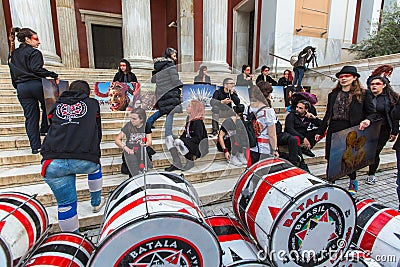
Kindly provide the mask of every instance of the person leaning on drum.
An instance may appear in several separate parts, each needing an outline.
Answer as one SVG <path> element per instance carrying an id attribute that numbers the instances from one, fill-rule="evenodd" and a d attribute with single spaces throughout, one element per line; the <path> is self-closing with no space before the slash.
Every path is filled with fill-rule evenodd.
<path id="1" fill-rule="evenodd" d="M 151 156 L 155 154 L 155 151 L 150 147 L 152 144 L 152 132 L 151 127 L 146 121 L 146 111 L 141 108 L 136 108 L 130 112 L 130 121 L 123 127 L 118 135 L 115 140 L 116 145 L 123 150 L 121 170 L 121 173 L 127 174 L 131 177 L 136 175 L 140 173 L 141 169 L 145 168 L 145 157 L 143 147 L 144 145 L 146 148 L 146 153 L 149 157 L 146 163 L 150 164 L 151 160 Z M 124 145 L 123 140 L 124 135 L 126 139 L 126 143 Z"/>
<path id="2" fill-rule="evenodd" d="M 325 157 L 328 161 L 327 172 L 328 170 L 332 136 L 333 133 L 358 125 L 361 131 L 370 126 L 371 121 L 375 121 L 377 119 L 375 107 L 372 100 L 372 94 L 361 86 L 359 79 L 360 75 L 355 66 L 345 66 L 335 75 L 339 80 L 335 88 L 328 95 L 328 101 L 325 115 L 318 129 L 315 138 L 316 142 L 320 140 L 327 129 L 325 149 Z M 358 189 L 358 182 L 356 179 L 356 173 L 355 171 L 347 175 L 350 177 L 349 188 L 349 193 L 353 195 L 357 193 Z"/>

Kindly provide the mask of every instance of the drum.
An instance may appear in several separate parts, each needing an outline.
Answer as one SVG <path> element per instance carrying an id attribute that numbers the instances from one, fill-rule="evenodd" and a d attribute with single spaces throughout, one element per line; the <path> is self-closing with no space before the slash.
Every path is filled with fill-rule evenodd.
<path id="1" fill-rule="evenodd" d="M 381 265 L 367 254 L 360 250 L 355 249 L 351 249 L 346 252 L 345 259 L 339 263 L 337 267 L 382 267 L 382 265 Z"/>
<path id="2" fill-rule="evenodd" d="M 89 266 L 151 266 L 155 265 L 182 266 L 213 266 L 217 267 L 221 265 L 221 249 L 217 238 L 210 227 L 204 221 L 204 216 L 200 209 L 200 202 L 194 187 L 182 177 L 174 173 L 162 172 L 153 172 L 133 177 L 125 181 L 114 190 L 110 196 L 105 211 L 104 222 L 100 234 L 98 248 L 91 260 Z"/>
<path id="3" fill-rule="evenodd" d="M 303 266 L 307 264 L 314 266 L 333 266 L 337 264 L 342 254 L 347 250 L 354 232 L 356 217 L 356 208 L 351 196 L 348 192 L 337 186 L 330 185 L 304 171 L 281 159 L 266 159 L 253 165 L 241 175 L 233 191 L 233 210 L 238 218 L 265 251 L 276 266 Z M 309 257 L 308 252 L 313 253 L 319 257 Z"/>
<path id="4" fill-rule="evenodd" d="M 357 210 L 358 214 L 357 219 L 357 225 L 353 240 L 356 246 L 371 253 L 371 257 L 377 259 L 383 266 L 400 266 L 400 212 L 380 204 L 371 199 L 366 199 L 357 203 Z"/>
<path id="5" fill-rule="evenodd" d="M 17 192 L 9 192 L 7 193 L 0 193 L 0 266 L 10 267 L 18 263 L 19 260 L 31 249 L 44 233 L 48 227 L 49 221 L 45 208 L 41 204 L 41 203 L 29 195 Z"/>
<path id="6" fill-rule="evenodd" d="M 223 251 L 222 261 L 224 266 L 228 267 L 239 266 L 269 266 L 260 259 L 265 257 L 261 250 L 254 244 L 238 221 L 228 216 L 213 216 L 206 218 L 206 221 L 213 229 L 217 235 Z"/>
<path id="7" fill-rule="evenodd" d="M 54 267 L 85 267 L 87 264 L 95 248 L 91 241 L 81 235 L 74 233 L 63 232 L 49 235 L 32 255 L 24 267 L 42 266 L 41 267 L 49 266 Z"/>

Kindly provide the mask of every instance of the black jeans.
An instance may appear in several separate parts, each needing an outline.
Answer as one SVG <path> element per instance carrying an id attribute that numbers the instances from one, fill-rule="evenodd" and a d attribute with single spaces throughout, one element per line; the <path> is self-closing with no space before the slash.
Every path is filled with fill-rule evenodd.
<path id="1" fill-rule="evenodd" d="M 293 165 L 297 166 L 298 162 L 298 156 L 300 152 L 301 154 L 301 150 L 299 150 L 298 141 L 296 137 L 286 132 L 282 132 L 282 133 L 277 134 L 277 138 L 278 146 L 280 146 L 287 145 L 288 147 L 289 154 L 288 159 Z"/>
<path id="2" fill-rule="evenodd" d="M 389 139 L 391 131 L 391 130 L 388 124 L 386 124 L 381 126 L 380 132 L 378 140 L 377 150 L 376 151 L 374 164 L 369 165 L 369 168 L 368 175 L 373 175 L 375 174 L 380 162 L 380 156 L 379 158 L 380 153 L 383 149 Z"/>
<path id="3" fill-rule="evenodd" d="M 17 85 L 17 93 L 18 99 L 22 107 L 24 112 L 25 122 L 25 126 L 27 134 L 29 139 L 30 145 L 32 149 L 39 149 L 41 146 L 40 133 L 47 133 L 49 125 L 48 127 L 46 110 L 43 91 L 42 84 L 40 80 L 33 80 L 27 82 L 21 83 Z M 42 119 L 40 129 L 39 128 L 40 113 L 39 106 L 39 101 L 42 111 Z"/>

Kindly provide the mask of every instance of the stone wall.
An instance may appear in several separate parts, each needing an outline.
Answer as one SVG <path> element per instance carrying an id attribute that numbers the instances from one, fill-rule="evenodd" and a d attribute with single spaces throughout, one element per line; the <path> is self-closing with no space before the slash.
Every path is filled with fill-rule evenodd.
<path id="1" fill-rule="evenodd" d="M 356 66 L 360 75 L 360 80 L 365 87 L 366 85 L 366 81 L 369 76 L 374 69 L 383 64 L 388 64 L 393 65 L 394 69 L 393 73 L 390 78 L 391 84 L 395 91 L 400 92 L 400 54 L 392 54 L 392 55 L 370 58 L 368 59 L 356 60 L 318 67 L 319 68 L 312 68 L 326 75 L 334 77 L 336 73 L 340 71 L 343 66 L 347 65 L 351 65 Z M 312 90 L 312 93 L 316 94 L 318 98 L 320 103 L 326 103 L 328 94 L 336 84 L 336 81 L 334 81 L 328 77 L 311 71 L 307 71 L 305 76 L 303 80 L 303 85 L 311 86 Z"/>

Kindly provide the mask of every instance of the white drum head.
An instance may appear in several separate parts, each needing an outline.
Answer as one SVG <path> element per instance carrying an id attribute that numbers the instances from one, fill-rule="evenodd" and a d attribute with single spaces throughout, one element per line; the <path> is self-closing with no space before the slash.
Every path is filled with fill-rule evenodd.
<path id="1" fill-rule="evenodd" d="M 101 243 L 91 259 L 89 265 L 94 267 L 115 266 L 152 266 L 156 265 L 177 266 L 182 266 L 217 267 L 221 266 L 221 249 L 217 239 L 208 226 L 200 223 L 189 216 L 161 214 L 163 215 L 150 215 L 150 218 L 131 221 L 117 229 L 105 239 Z"/>
<path id="2" fill-rule="evenodd" d="M 293 202 L 289 202 L 286 206 L 282 208 L 274 222 L 270 236 L 268 252 L 274 251 L 280 253 L 272 253 L 271 259 L 276 266 L 283 266 L 287 267 L 298 266 L 318 266 L 322 267 L 335 266 L 341 257 L 345 253 L 349 246 L 355 229 L 356 217 L 356 207 L 350 195 L 344 190 L 336 186 L 326 185 L 316 186 L 297 195 Z M 310 252 L 315 254 L 315 256 L 310 256 Z"/>

